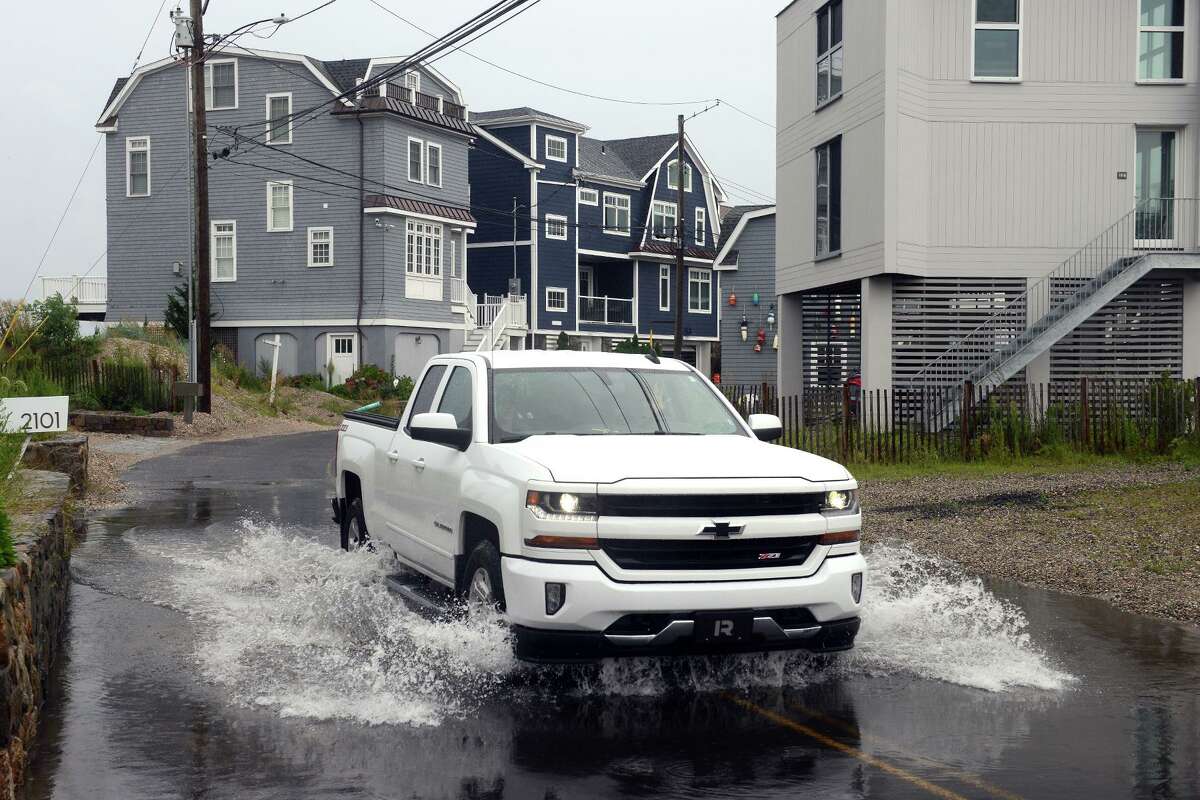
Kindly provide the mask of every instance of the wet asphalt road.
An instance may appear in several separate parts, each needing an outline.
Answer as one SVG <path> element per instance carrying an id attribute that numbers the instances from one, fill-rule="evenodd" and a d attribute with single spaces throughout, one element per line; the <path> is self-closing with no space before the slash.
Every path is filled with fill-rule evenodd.
<path id="1" fill-rule="evenodd" d="M 801 658 L 713 663 L 610 665 L 576 671 L 446 668 L 478 644 L 473 632 L 411 625 L 398 634 L 389 626 L 407 613 L 375 590 L 370 569 L 338 553 L 326 499 L 332 434 L 321 433 L 201 446 L 141 463 L 125 477 L 143 493 L 135 507 L 101 515 L 74 555 L 69 638 L 56 669 L 26 796 L 36 798 L 600 798 L 604 797 L 885 798 L 1200 798 L 1200 636 L 1195 629 L 1115 612 L 1105 604 L 1012 585 L 927 584 L 871 611 L 856 656 L 827 664 Z M 1011 632 L 1003 620 L 978 633 L 1001 608 L 1015 608 L 1028 627 Z M 445 637 L 436 659 L 404 642 L 405 637 Z M 902 580 L 923 581 L 923 570 L 901 563 L 889 567 Z M 431 710 L 403 723 L 407 703 Z"/>

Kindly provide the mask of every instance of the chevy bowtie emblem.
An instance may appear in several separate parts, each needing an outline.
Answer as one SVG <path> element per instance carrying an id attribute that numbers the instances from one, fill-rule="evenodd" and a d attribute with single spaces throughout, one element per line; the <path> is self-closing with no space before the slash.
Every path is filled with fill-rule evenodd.
<path id="1" fill-rule="evenodd" d="M 699 531 L 699 535 L 709 535 L 720 540 L 743 533 L 744 526 L 736 525 L 732 525 L 727 521 L 720 521 L 714 520 L 711 525 L 706 526 Z"/>

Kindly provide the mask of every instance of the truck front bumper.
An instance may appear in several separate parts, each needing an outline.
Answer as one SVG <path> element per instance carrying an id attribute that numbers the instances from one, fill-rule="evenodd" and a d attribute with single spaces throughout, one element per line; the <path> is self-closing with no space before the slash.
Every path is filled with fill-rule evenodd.
<path id="1" fill-rule="evenodd" d="M 514 634 L 516 656 L 524 660 L 551 662 L 588 661 L 606 657 L 647 655 L 745 652 L 803 649 L 827 652 L 851 648 L 858 629 L 861 604 L 852 597 L 851 575 L 867 572 L 861 553 L 826 559 L 816 573 L 805 578 L 700 582 L 630 583 L 612 581 L 597 565 L 502 558 L 502 568 L 507 612 Z M 730 644 L 706 641 L 696 635 L 696 616 L 712 612 L 730 612 L 745 619 L 749 634 Z M 545 614 L 545 583 L 566 584 L 566 602 L 554 615 Z"/>

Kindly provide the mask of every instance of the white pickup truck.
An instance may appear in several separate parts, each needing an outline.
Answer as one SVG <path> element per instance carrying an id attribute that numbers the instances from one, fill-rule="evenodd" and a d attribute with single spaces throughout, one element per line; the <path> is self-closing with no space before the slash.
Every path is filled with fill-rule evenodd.
<path id="1" fill-rule="evenodd" d="M 572 352 L 504 351 L 437 356 L 428 363 L 402 418 L 350 412 L 338 433 L 334 513 L 345 549 L 382 543 L 406 566 L 476 603 L 497 605 L 506 613 L 518 658 L 534 661 L 586 661 L 610 656 L 807 649 L 831 652 L 850 648 L 858 631 L 865 563 L 859 548 L 861 517 L 856 482 L 843 466 L 810 453 L 766 443 L 780 437 L 781 421 L 773 415 L 751 415 L 747 424 L 704 376 L 683 362 L 651 356 Z"/>

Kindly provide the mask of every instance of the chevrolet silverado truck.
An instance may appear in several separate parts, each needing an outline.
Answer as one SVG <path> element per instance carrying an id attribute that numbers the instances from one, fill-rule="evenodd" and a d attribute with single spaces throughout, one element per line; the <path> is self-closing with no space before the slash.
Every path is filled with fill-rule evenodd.
<path id="1" fill-rule="evenodd" d="M 865 563 L 860 551 L 861 516 L 856 482 L 843 466 L 806 452 L 768 443 L 782 436 L 779 417 L 754 413 L 745 421 L 705 377 L 684 362 L 648 355 L 506 350 L 437 356 L 429 361 L 401 418 L 350 411 L 338 432 L 333 506 L 344 549 L 384 545 L 401 564 L 477 605 L 495 606 L 505 613 L 518 659 L 533 661 L 586 661 L 617 656 L 797 650 L 834 651 L 851 648 L 859 627 Z"/>

